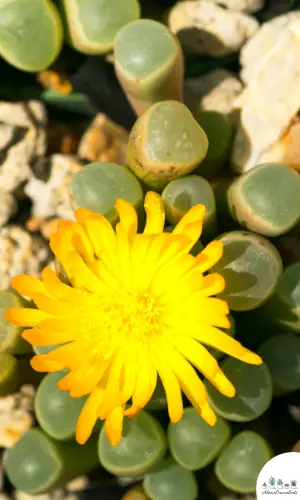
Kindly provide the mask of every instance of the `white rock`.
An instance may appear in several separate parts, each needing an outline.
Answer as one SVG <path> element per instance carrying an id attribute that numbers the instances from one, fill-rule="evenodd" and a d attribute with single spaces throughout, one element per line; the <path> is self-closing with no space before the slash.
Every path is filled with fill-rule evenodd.
<path id="1" fill-rule="evenodd" d="M 37 159 L 45 154 L 46 150 L 46 134 L 45 130 L 46 120 L 46 113 L 45 108 L 42 103 L 35 101 L 28 101 L 24 103 L 14 103 L 0 102 L 0 188 L 6 191 L 12 191 L 30 176 L 30 167 Z"/>
<path id="2" fill-rule="evenodd" d="M 222 56 L 239 51 L 244 44 L 257 30 L 259 25 L 255 18 L 242 13 L 227 10 L 215 4 L 208 0 L 193 0 L 176 4 L 170 12 L 168 22 L 170 30 L 177 35 L 180 40 L 185 51 L 189 53 L 198 54 L 206 54 L 214 56 Z"/>
<path id="3" fill-rule="evenodd" d="M 23 273 L 38 277 L 42 269 L 49 258 L 50 252 L 43 240 L 33 236 L 21 227 L 14 225 L 2 229 L 0 233 L 0 289 L 7 290 L 10 286 L 11 277 Z"/>
<path id="4" fill-rule="evenodd" d="M 233 146 L 232 160 L 233 168 L 236 172 L 242 173 L 249 170 L 259 163 L 263 154 L 274 144 L 279 140 L 300 108 L 300 19 L 286 27 L 272 49 L 263 57 L 240 101 L 241 106 L 240 125 Z"/>
<path id="5" fill-rule="evenodd" d="M 257 69 L 262 59 L 274 46 L 276 44 L 284 29 L 290 25 L 295 21 L 300 19 L 300 11 L 292 11 L 288 13 L 278 16 L 267 22 L 263 23 L 259 29 L 252 38 L 249 39 L 241 50 L 240 57 L 240 62 L 242 66 L 241 75 L 242 80 L 248 84 Z"/>
<path id="6" fill-rule="evenodd" d="M 231 114 L 234 108 L 234 102 L 241 93 L 243 89 L 241 82 L 231 73 L 222 69 L 218 69 L 199 77 L 186 79 L 185 84 L 185 102 L 192 111 L 199 109 L 203 111 L 214 111 L 226 114 Z"/>
<path id="7" fill-rule="evenodd" d="M 34 422 L 32 414 L 34 403 L 34 391 L 32 395 L 30 405 L 28 403 L 28 394 L 27 397 L 27 405 L 26 409 L 24 408 L 22 391 L 16 393 L 0 399 L 0 447 L 7 448 L 11 447 L 21 438 L 23 434 L 33 426 Z"/>
<path id="8" fill-rule="evenodd" d="M 78 159 L 68 155 L 55 154 L 49 157 L 49 178 L 45 181 L 39 179 L 32 173 L 24 190 L 28 197 L 32 200 L 33 204 L 32 210 L 33 216 L 44 218 L 57 217 L 65 219 L 74 219 L 73 211 L 70 204 L 70 195 L 69 186 L 72 176 L 82 168 L 83 163 Z"/>
<path id="9" fill-rule="evenodd" d="M 1 226 L 6 223 L 11 216 L 15 213 L 17 206 L 17 204 L 14 197 L 12 193 L 5 191 L 0 188 L 0 226 Z"/>
<path id="10" fill-rule="evenodd" d="M 242 12 L 253 13 L 257 12 L 263 8 L 266 1 L 262 0 L 209 0 L 217 4 L 227 8 L 230 10 L 238 11 Z"/>

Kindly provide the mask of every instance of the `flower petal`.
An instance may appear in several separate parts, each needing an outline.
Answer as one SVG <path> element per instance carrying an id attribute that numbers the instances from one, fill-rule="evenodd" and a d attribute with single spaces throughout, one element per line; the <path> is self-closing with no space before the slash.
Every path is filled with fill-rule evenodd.
<path id="1" fill-rule="evenodd" d="M 77 422 L 76 429 L 76 439 L 79 444 L 84 444 L 88 439 L 92 433 L 93 428 L 97 420 L 98 410 L 103 398 L 103 390 L 99 388 L 95 388 L 91 393 L 86 402 L 81 412 Z"/>
<path id="2" fill-rule="evenodd" d="M 13 325 L 26 327 L 27 326 L 35 326 L 39 325 L 41 321 L 49 317 L 49 315 L 42 311 L 36 309 L 26 308 L 8 308 L 4 313 L 4 319 L 9 322 L 13 324 Z"/>
<path id="3" fill-rule="evenodd" d="M 200 252 L 196 258 L 196 265 L 201 272 L 203 273 L 207 271 L 213 267 L 221 258 L 223 254 L 223 244 L 220 240 L 216 240 L 211 242 Z"/>
<path id="4" fill-rule="evenodd" d="M 122 406 L 117 406 L 108 416 L 105 422 L 105 431 L 110 443 L 114 446 L 118 445 L 121 440 L 122 436 L 123 417 L 124 415 Z"/>
<path id="5" fill-rule="evenodd" d="M 13 277 L 11 281 L 11 284 L 14 289 L 22 295 L 32 298 L 32 294 L 39 293 L 45 293 L 45 289 L 44 285 L 41 280 L 24 274 L 20 274 L 20 275 Z"/>
<path id="6" fill-rule="evenodd" d="M 160 195 L 154 192 L 147 192 L 145 197 L 145 201 L 144 205 L 147 217 L 146 218 L 146 223 L 144 231 L 144 234 L 158 234 L 163 232 L 165 221 L 165 214 L 164 207 L 162 199 Z"/>

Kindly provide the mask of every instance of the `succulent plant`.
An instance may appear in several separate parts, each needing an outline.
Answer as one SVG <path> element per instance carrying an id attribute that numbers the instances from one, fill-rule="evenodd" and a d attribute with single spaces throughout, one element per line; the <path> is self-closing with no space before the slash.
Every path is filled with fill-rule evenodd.
<path id="1" fill-rule="evenodd" d="M 70 187 L 72 200 L 74 208 L 84 207 L 97 213 L 103 214 L 110 222 L 115 223 L 118 218 L 116 210 L 114 206 L 116 197 L 121 196 L 132 203 L 137 209 L 141 208 L 143 199 L 143 192 L 139 182 L 136 178 L 126 167 L 112 163 L 98 162 L 90 164 L 81 170 L 72 178 Z"/>
<path id="2" fill-rule="evenodd" d="M 177 224 L 184 214 L 193 206 L 199 203 L 205 205 L 206 211 L 204 220 L 203 233 L 200 238 L 205 242 L 205 240 L 212 240 L 217 233 L 216 207 L 213 190 L 207 180 L 197 175 L 188 175 L 170 182 L 164 189 L 162 193 L 162 198 L 164 203 L 167 221 L 171 224 Z"/>
<path id="3" fill-rule="evenodd" d="M 137 115 L 144 113 L 152 104 L 166 100 L 175 100 L 182 101 L 183 76 L 184 70 L 182 49 L 176 37 L 170 32 L 166 26 L 156 21 L 143 19 L 126 24 L 117 34 L 114 45 L 116 73 L 125 93 Z"/>
<path id="4" fill-rule="evenodd" d="M 146 494 L 153 500 L 172 500 L 176 498 L 183 500 L 196 500 L 198 493 L 197 483 L 193 473 L 182 467 L 180 465 L 169 459 L 162 463 L 155 469 L 146 474 L 143 484 Z"/>
<path id="5" fill-rule="evenodd" d="M 76 422 L 87 398 L 88 397 L 72 398 L 68 393 L 61 391 L 58 387 L 58 383 L 65 374 L 64 372 L 50 373 L 44 377 L 38 388 L 35 400 L 35 414 L 39 424 L 44 431 L 52 438 L 58 440 L 68 440 L 75 437 Z"/>
<path id="6" fill-rule="evenodd" d="M 223 255 L 219 262 L 214 266 L 213 271 L 222 274 L 226 282 L 226 286 L 225 291 L 219 296 L 227 301 L 231 310 L 236 311 L 244 311 L 251 310 L 257 307 L 267 300 L 274 292 L 282 272 L 282 263 L 280 255 L 274 245 L 265 238 L 250 232 L 236 231 L 225 233 L 217 238 L 222 241 L 224 246 Z"/>
<path id="7" fill-rule="evenodd" d="M 266 364 L 262 364 L 258 366 L 249 365 L 242 363 L 238 360 L 231 358 L 226 358 L 220 365 L 222 370 L 233 384 L 236 389 L 236 395 L 232 398 L 228 398 L 217 392 L 213 386 L 207 381 L 206 386 L 208 392 L 209 400 L 216 414 L 230 421 L 245 422 L 253 420 L 262 415 L 270 406 L 272 399 L 272 382 L 270 374 Z"/>
<path id="8" fill-rule="evenodd" d="M 170 424 L 168 430 L 168 437 L 171 454 L 176 461 L 184 468 L 190 470 L 198 470 L 203 468 L 212 463 L 229 440 L 231 432 L 230 428 L 227 422 L 219 417 L 215 426 L 211 428 L 207 423 L 206 424 L 193 407 L 185 408 L 181 421 L 176 424 Z"/>
<path id="9" fill-rule="evenodd" d="M 299 203 L 300 193 L 300 176 L 296 171 L 283 164 L 270 163 L 257 166 L 247 173 L 237 178 L 228 189 L 228 203 L 233 217 L 244 227 L 249 230 L 271 237 L 278 236 L 287 232 L 300 220 L 300 207 Z"/>
<path id="10" fill-rule="evenodd" d="M 260 316 L 263 321 L 274 326 L 279 330 L 283 329 L 292 333 L 300 333 L 300 263 L 294 263 L 285 268 L 279 280 L 274 293 L 266 303 L 259 309 Z"/>
<path id="11" fill-rule="evenodd" d="M 298 390 L 300 387 L 300 338 L 297 336 L 285 333 L 283 334 L 274 336 L 269 339 L 260 346 L 259 351 L 269 369 L 273 382 L 275 393 L 280 395 Z"/>
<path id="12" fill-rule="evenodd" d="M 0 397 L 5 396 L 13 392 L 17 388 L 19 380 L 18 365 L 16 358 L 10 354 L 6 353 L 0 353 Z"/>
<path id="13" fill-rule="evenodd" d="M 72 441 L 69 441 L 64 443 L 53 440 L 39 429 L 34 428 L 26 432 L 16 445 L 8 450 L 5 459 L 5 471 L 11 482 L 15 487 L 26 493 L 34 495 L 53 490 L 53 489 L 70 481 L 74 478 L 91 470 L 98 464 L 97 449 L 97 440 L 93 439 L 88 442 L 84 448 Z"/>
<path id="14" fill-rule="evenodd" d="M 5 291 L 0 291 L 0 353 L 5 352 L 16 354 L 22 353 L 30 351 L 28 344 L 23 340 L 21 336 L 22 328 L 14 326 L 8 322 L 4 319 L 4 313 L 6 309 L 13 307 L 25 307 L 28 302 L 15 292 Z"/>
<path id="15" fill-rule="evenodd" d="M 206 178 L 211 179 L 219 175 L 228 157 L 233 136 L 233 127 L 231 119 L 227 115 L 212 111 L 203 111 L 195 114 L 194 116 L 206 134 L 208 139 L 209 144 L 207 154 L 205 158 L 202 162 L 199 167 L 196 168 L 195 173 Z"/>
<path id="16" fill-rule="evenodd" d="M 2 0 L 0 6 L 0 55 L 8 62 L 17 68 L 25 71 L 34 72 L 44 69 L 51 65 L 55 60 L 59 54 L 62 46 L 63 38 L 63 32 L 62 23 L 57 9 L 51 0 Z"/>
<path id="17" fill-rule="evenodd" d="M 139 117 L 131 131 L 127 151 L 127 163 L 130 169 L 146 184 L 156 189 L 161 190 L 171 181 L 190 173 L 204 158 L 207 152 L 208 141 L 205 133 L 184 104 L 173 100 L 153 104 L 143 115 Z"/>
<path id="18" fill-rule="evenodd" d="M 140 8 L 138 0 L 105 0 L 59 0 L 59 4 L 64 14 L 66 24 L 68 39 L 72 46 L 81 53 L 94 55 L 109 53 L 113 48 L 114 39 L 119 30 L 126 24 L 139 18 L 140 16 Z"/>
<path id="19" fill-rule="evenodd" d="M 215 464 L 215 472 L 221 483 L 231 490 L 240 493 L 248 493 L 255 492 L 257 479 L 259 473 L 263 467 L 272 457 L 272 452 L 267 442 L 258 434 L 252 431 L 242 431 L 235 435 L 233 438 L 222 451 Z"/>
<path id="20" fill-rule="evenodd" d="M 162 429 L 158 421 L 152 415 L 142 410 L 133 420 L 126 419 L 124 426 L 124 436 L 120 444 L 116 446 L 112 446 L 106 435 L 103 427 L 100 434 L 98 448 L 100 462 L 104 468 L 110 472 L 120 476 L 140 477 L 162 459 L 166 451 L 167 445 L 166 438 Z"/>

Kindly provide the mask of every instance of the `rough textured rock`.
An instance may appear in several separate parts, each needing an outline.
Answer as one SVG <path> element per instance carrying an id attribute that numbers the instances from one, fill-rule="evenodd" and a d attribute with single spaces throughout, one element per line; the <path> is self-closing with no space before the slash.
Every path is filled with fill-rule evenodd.
<path id="1" fill-rule="evenodd" d="M 190 78 L 185 81 L 185 102 L 193 112 L 197 109 L 205 111 L 214 111 L 227 114 L 231 114 L 234 109 L 234 103 L 237 97 L 241 94 L 243 87 L 240 81 L 231 73 L 222 69 L 218 69 L 197 78 Z"/>
<path id="2" fill-rule="evenodd" d="M 242 12 L 253 13 L 257 12 L 263 8 L 265 3 L 265 0 L 209 0 L 217 4 L 227 8 L 230 10 L 238 11 Z"/>
<path id="3" fill-rule="evenodd" d="M 34 390 L 33 386 L 22 386 L 19 392 L 13 394 L 3 398 L 0 398 L 0 447 L 9 448 L 13 446 L 21 437 L 24 433 L 32 427 L 34 423 L 34 419 L 32 415 L 34 403 L 35 390 Z"/>
<path id="4" fill-rule="evenodd" d="M 78 156 L 91 162 L 94 161 L 104 161 L 125 164 L 126 150 L 128 139 L 128 132 L 124 129 L 113 122 L 104 114 L 100 113 L 96 117 L 83 135 L 78 148 Z"/>
<path id="5" fill-rule="evenodd" d="M 251 16 L 238 12 L 227 10 L 215 4 L 208 0 L 193 0 L 176 4 L 174 8 L 170 11 L 168 22 L 170 30 L 177 35 L 180 40 L 185 51 L 192 54 L 206 54 L 214 56 L 223 56 L 238 51 L 250 37 L 252 37 L 257 30 L 259 26 L 258 22 Z"/>
<path id="6" fill-rule="evenodd" d="M 0 181 L 1 189 L 10 192 L 16 188 L 24 181 L 28 178 L 37 160 L 46 153 L 46 137 L 45 133 L 46 117 L 45 109 L 42 103 L 35 101 L 28 101 L 23 103 L 14 103 L 0 102 Z"/>
<path id="7" fill-rule="evenodd" d="M 84 164 L 81 160 L 72 156 L 56 154 L 47 158 L 48 165 L 47 170 L 49 174 L 47 179 L 43 180 L 32 174 L 24 190 L 27 195 L 33 202 L 32 213 L 35 218 L 39 218 L 41 224 L 45 218 L 56 217 L 67 219 L 73 219 L 73 211 L 70 204 L 69 185 L 72 176 L 78 172 Z"/>
<path id="8" fill-rule="evenodd" d="M 267 22 L 262 24 L 258 31 L 254 35 L 253 37 L 249 39 L 242 49 L 240 55 L 240 61 L 242 66 L 241 77 L 245 83 L 249 83 L 249 82 L 263 57 L 274 47 L 285 28 L 295 21 L 300 19 L 300 11 L 293 11 L 274 18 Z"/>
<path id="9" fill-rule="evenodd" d="M 300 121 L 298 117 L 293 119 L 290 125 L 287 130 L 278 141 L 273 144 L 273 145 L 261 155 L 260 160 L 261 163 L 272 162 L 277 162 L 284 163 L 299 171 L 300 171 Z"/>
<path id="10" fill-rule="evenodd" d="M 50 252 L 46 244 L 42 239 L 31 235 L 20 226 L 14 225 L 2 229 L 0 233 L 0 289 L 5 290 L 9 288 L 11 278 L 16 275 L 23 273 L 38 277 L 40 273 L 50 256 Z"/>
<path id="11" fill-rule="evenodd" d="M 239 128 L 233 145 L 232 160 L 233 169 L 237 172 L 242 173 L 249 170 L 262 161 L 263 154 L 280 139 L 287 129 L 300 107 L 300 19 L 285 27 L 277 41 L 260 62 L 243 94 L 237 100 L 237 105 L 241 107 Z"/>
<path id="12" fill-rule="evenodd" d="M 13 216 L 16 210 L 17 206 L 14 196 L 11 193 L 4 190 L 0 189 L 0 227 L 8 221 L 11 216 Z"/>

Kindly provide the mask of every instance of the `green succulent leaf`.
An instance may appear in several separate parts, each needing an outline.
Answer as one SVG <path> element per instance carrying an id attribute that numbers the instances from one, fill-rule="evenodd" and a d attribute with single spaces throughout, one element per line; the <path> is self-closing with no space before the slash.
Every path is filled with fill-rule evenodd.
<path id="1" fill-rule="evenodd" d="M 300 219 L 300 176 L 295 170 L 284 164 L 271 163 L 267 163 L 258 166 L 236 179 L 229 188 L 228 193 L 228 199 L 229 207 L 234 218 L 245 228 L 263 235 L 272 237 L 282 235 L 291 229 Z"/>
<path id="2" fill-rule="evenodd" d="M 193 407 L 185 408 L 182 419 L 178 423 L 169 425 L 168 432 L 168 437 L 171 454 L 176 461 L 184 468 L 190 470 L 196 470 L 201 469 L 212 463 L 217 456 L 228 441 L 231 433 L 228 423 L 219 417 L 215 426 L 211 427 L 204 421 Z"/>
<path id="3" fill-rule="evenodd" d="M 0 291 L 0 352 L 4 352 L 20 354 L 24 352 L 28 352 L 31 351 L 29 344 L 22 339 L 21 334 L 23 329 L 21 327 L 15 326 L 10 323 L 4 319 L 4 314 L 7 309 L 12 308 L 25 307 L 28 303 L 23 299 L 15 292 Z"/>
<path id="4" fill-rule="evenodd" d="M 198 492 L 198 486 L 194 475 L 192 472 L 185 469 L 171 459 L 169 459 L 160 464 L 152 471 L 146 474 L 143 484 L 146 493 L 151 500 L 196 500 Z"/>
<path id="5" fill-rule="evenodd" d="M 70 42 L 76 50 L 85 54 L 97 55 L 110 52 L 113 48 L 114 39 L 119 30 L 126 24 L 139 18 L 140 16 L 140 6 L 138 0 L 60 0 L 60 5 L 64 12 L 68 37 Z"/>
<path id="6" fill-rule="evenodd" d="M 233 438 L 222 451 L 215 465 L 215 472 L 220 482 L 231 490 L 240 493 L 248 493 L 255 492 L 257 479 L 260 472 L 263 467 L 272 457 L 272 452 L 267 442 L 257 433 L 250 431 L 242 431 Z"/>
<path id="7" fill-rule="evenodd" d="M 67 372 L 59 372 L 46 375 L 43 379 L 38 388 L 35 400 L 35 412 L 38 422 L 43 430 L 51 437 L 58 440 L 68 440 L 75 437 L 76 425 L 79 415 L 88 397 L 76 398 L 71 397 L 68 392 L 62 391 L 59 389 L 57 384 Z"/>
<path id="8" fill-rule="evenodd" d="M 222 362 L 220 366 L 223 372 L 232 383 L 236 389 L 236 394 L 233 398 L 229 398 L 223 395 L 207 381 L 205 382 L 208 393 L 209 400 L 215 412 L 220 416 L 230 421 L 245 422 L 256 419 L 268 409 L 272 400 L 272 382 L 270 374 L 266 364 L 256 365 L 252 365 L 245 363 L 233 358 L 227 358 Z"/>
<path id="9" fill-rule="evenodd" d="M 8 395 L 15 391 L 18 385 L 19 380 L 18 363 L 15 357 L 10 354 L 6 353 L 0 353 L 0 398 Z"/>
<path id="10" fill-rule="evenodd" d="M 110 472 L 120 476 L 140 476 L 153 467 L 163 456 L 166 450 L 166 439 L 163 430 L 157 420 L 151 414 L 141 410 L 135 418 L 130 420 L 125 417 L 123 429 L 123 436 L 121 442 L 116 446 L 112 446 L 105 433 L 104 426 L 101 430 L 98 449 L 100 461 L 103 467 Z"/>
<path id="11" fill-rule="evenodd" d="M 181 47 L 177 39 L 164 24 L 148 19 L 143 19 L 129 23 L 120 30 L 116 36 L 114 45 L 115 65 L 116 74 L 136 114 L 140 115 L 155 103 L 166 100 L 182 101 L 182 94 L 184 70 L 183 55 Z"/>
<path id="12" fill-rule="evenodd" d="M 166 216 L 167 219 L 170 224 L 177 224 L 179 221 L 194 205 L 201 204 L 205 205 L 206 209 L 204 220 L 202 239 L 212 239 L 212 237 L 216 235 L 217 230 L 216 211 L 216 205 L 213 191 L 208 181 L 200 176 L 194 175 L 189 175 L 172 181 L 165 187 L 162 193 L 162 198 L 164 203 Z"/>
<path id="13" fill-rule="evenodd" d="M 126 167 L 112 163 L 98 162 L 94 162 L 85 167 L 73 176 L 70 185 L 74 208 L 82 207 L 103 215 L 111 222 L 114 223 L 118 221 L 118 215 L 114 205 L 118 197 L 125 199 L 134 205 L 138 211 L 141 208 L 143 200 L 143 192 L 140 183 L 136 178 Z"/>
<path id="14" fill-rule="evenodd" d="M 0 55 L 9 63 L 19 69 L 24 71 L 35 72 L 45 69 L 53 63 L 59 54 L 62 46 L 63 38 L 63 32 L 61 20 L 56 7 L 51 0 L 2 0 L 0 4 Z"/>
<path id="15" fill-rule="evenodd" d="M 292 333 L 300 333 L 300 263 L 297 262 L 286 267 L 283 272 L 282 276 L 280 278 L 274 294 L 271 297 L 260 309 L 260 314 L 263 320 L 270 325 L 274 325 L 279 329 L 291 332 Z"/>
<path id="16" fill-rule="evenodd" d="M 6 453 L 4 466 L 6 474 L 14 487 L 26 493 L 33 495 L 47 492 L 65 484 L 81 474 L 85 474 L 94 468 L 98 463 L 97 450 L 97 439 L 91 438 L 83 447 L 72 441 L 63 443 L 53 440 L 38 428 L 34 428 L 26 432 L 18 442 L 11 448 Z"/>
<path id="17" fill-rule="evenodd" d="M 283 334 L 281 335 L 277 335 L 269 339 L 260 346 L 259 353 L 261 355 L 269 369 L 275 389 L 275 394 L 289 393 L 300 389 L 300 337 L 293 335 Z"/>
<path id="18" fill-rule="evenodd" d="M 275 290 L 282 272 L 282 263 L 280 255 L 274 245 L 265 238 L 250 232 L 235 231 L 222 234 L 217 238 L 223 242 L 224 248 L 222 257 L 212 269 L 213 271 L 221 274 L 224 278 L 226 283 L 226 289 L 218 296 L 226 301 L 232 311 L 245 311 L 254 309 L 263 303 L 273 294 Z"/>
<path id="19" fill-rule="evenodd" d="M 190 173 L 203 159 L 207 153 L 208 141 L 205 133 L 196 121 L 187 107 L 180 102 L 172 100 L 155 103 L 137 120 L 130 134 L 127 150 L 127 163 L 131 170 L 146 184 L 158 190 L 162 190 L 169 182 Z"/>

